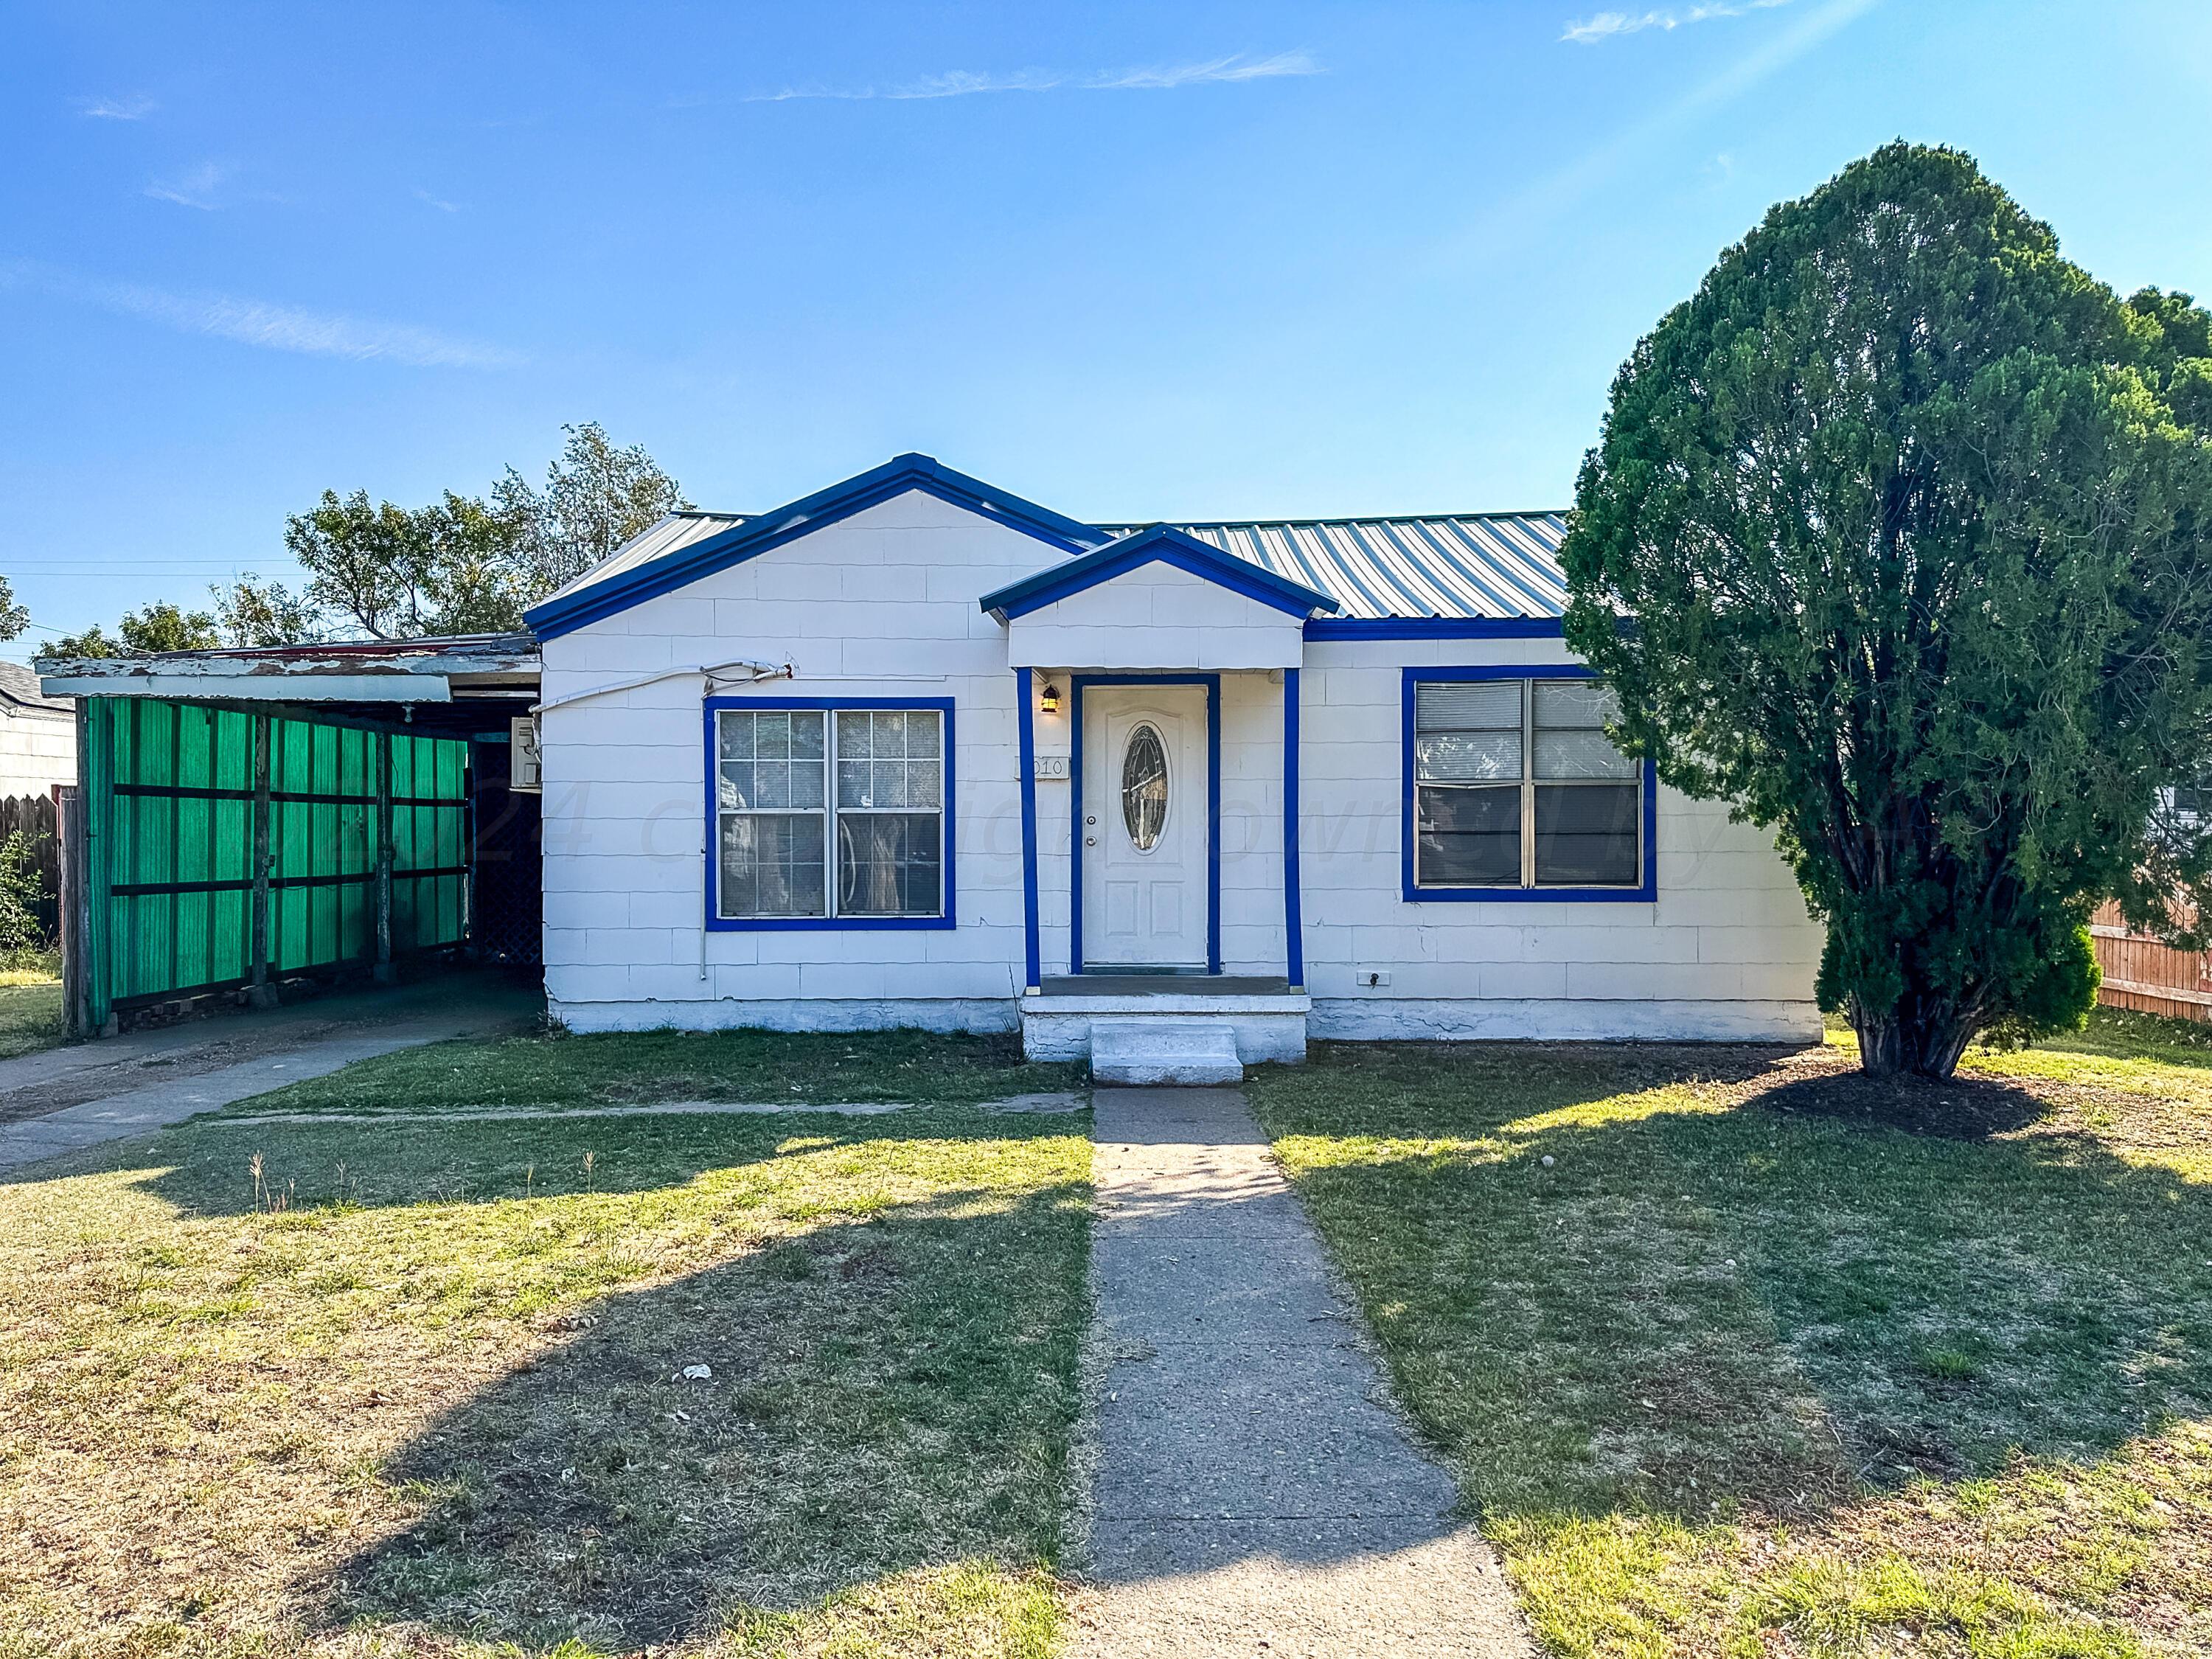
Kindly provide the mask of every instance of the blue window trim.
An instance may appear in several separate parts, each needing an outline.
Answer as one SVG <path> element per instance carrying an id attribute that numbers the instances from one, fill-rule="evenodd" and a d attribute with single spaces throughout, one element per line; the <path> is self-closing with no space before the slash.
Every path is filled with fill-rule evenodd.
<path id="1" fill-rule="evenodd" d="M 1346 618 L 1322 617 L 1308 621 L 1303 633 L 1308 641 L 1554 639 L 1565 637 L 1563 620 L 1557 617 L 1395 617 Z"/>
<path id="2" fill-rule="evenodd" d="M 1208 783 L 1207 863 L 1207 973 L 1221 974 L 1220 921 L 1220 758 L 1221 691 L 1219 674 L 1107 674 L 1071 677 L 1071 809 L 1070 975 L 1085 974 L 1082 944 L 1083 698 L 1086 686 L 1146 685 L 1199 685 L 1207 690 Z"/>
<path id="3" fill-rule="evenodd" d="M 1595 678 L 1597 672 L 1585 665 L 1549 664 L 1434 668 L 1408 667 L 1402 669 L 1402 764 L 1401 873 L 1402 896 L 1406 902 L 1654 902 L 1656 897 L 1656 779 L 1655 764 L 1648 760 L 1643 765 L 1642 880 L 1637 887 L 1416 887 L 1414 878 L 1415 794 L 1414 781 L 1416 689 L 1424 682 Z"/>
<path id="4" fill-rule="evenodd" d="M 1233 556 L 1171 526 L 1158 526 L 993 591 L 978 600 L 981 610 L 1003 622 L 1012 620 L 1154 562 L 1166 563 L 1300 619 L 1339 607 L 1334 599 Z"/>
<path id="5" fill-rule="evenodd" d="M 1060 552 L 1081 554 L 1109 541 L 1108 534 L 951 469 L 925 454 L 908 453 L 615 576 L 564 597 L 549 599 L 525 611 L 525 620 L 542 641 L 554 639 L 739 563 L 910 489 L 918 489 L 1041 540 Z"/>
<path id="6" fill-rule="evenodd" d="M 1300 808 L 1300 726 L 1301 708 L 1300 670 L 1294 667 L 1283 671 L 1283 873 L 1285 913 L 1285 962 L 1287 986 L 1294 992 L 1304 987 L 1299 834 Z"/>
<path id="7" fill-rule="evenodd" d="M 1025 665 L 1014 671 L 1017 686 L 1019 781 L 1024 913 L 1024 942 L 1025 990 L 1032 992 L 1041 989 L 1041 942 L 1036 823 L 1034 669 Z"/>
<path id="8" fill-rule="evenodd" d="M 731 696 L 702 700 L 705 790 L 704 925 L 708 932 L 894 931 L 949 930 L 957 927 L 955 878 L 956 735 L 953 699 L 880 697 L 813 698 Z M 930 917 L 792 917 L 725 918 L 719 915 L 719 861 L 716 717 L 721 711 L 736 709 L 812 711 L 866 710 L 937 710 L 942 714 L 943 763 L 942 915 Z M 825 878 L 833 878 L 834 854 Z M 830 815 L 834 833 L 834 794 Z"/>

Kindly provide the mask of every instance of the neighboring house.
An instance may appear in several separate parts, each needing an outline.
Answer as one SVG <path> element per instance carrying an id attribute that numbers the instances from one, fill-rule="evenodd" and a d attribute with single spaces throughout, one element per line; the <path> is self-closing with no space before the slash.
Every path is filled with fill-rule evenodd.
<path id="1" fill-rule="evenodd" d="M 0 660 L 0 799 L 46 796 L 55 784 L 72 784 L 76 777 L 74 699 L 47 695 L 40 690 L 40 677 L 27 665 Z"/>
<path id="2" fill-rule="evenodd" d="M 1814 1039 L 1820 933 L 1768 836 L 1662 787 L 1607 742 L 1607 695 L 1563 644 L 1559 514 L 1132 526 L 1085 525 L 912 454 L 768 514 L 676 514 L 529 613 L 542 645 L 544 972 L 553 1012 L 573 1028 L 1024 1029 L 1033 1054 L 1073 1054 L 1180 1022 L 1232 1040 L 1244 1060 L 1302 1054 L 1306 1037 Z"/>

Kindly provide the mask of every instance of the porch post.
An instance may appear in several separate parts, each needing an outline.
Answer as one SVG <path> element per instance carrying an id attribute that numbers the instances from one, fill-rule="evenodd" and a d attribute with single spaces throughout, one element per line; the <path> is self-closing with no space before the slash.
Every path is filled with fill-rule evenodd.
<path id="1" fill-rule="evenodd" d="M 1304 989 L 1299 847 L 1299 769 L 1300 669 L 1292 666 L 1283 671 L 1283 700 L 1282 792 L 1284 810 L 1282 869 L 1285 910 L 1286 979 L 1292 992 Z"/>
<path id="2" fill-rule="evenodd" d="M 1034 994 L 1041 989 L 1041 959 L 1036 838 L 1033 668 L 1024 666 L 1017 669 L 1019 783 L 1024 914 L 1025 990 Z"/>

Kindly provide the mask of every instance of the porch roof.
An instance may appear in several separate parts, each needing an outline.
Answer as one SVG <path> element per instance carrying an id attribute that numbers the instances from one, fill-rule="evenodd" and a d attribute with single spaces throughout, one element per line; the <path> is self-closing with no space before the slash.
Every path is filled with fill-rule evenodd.
<path id="1" fill-rule="evenodd" d="M 1154 526 L 982 595 L 979 604 L 983 611 L 1008 622 L 1154 562 L 1166 563 L 1299 619 L 1339 610 L 1338 602 L 1325 592 L 1249 562 L 1172 526 Z"/>

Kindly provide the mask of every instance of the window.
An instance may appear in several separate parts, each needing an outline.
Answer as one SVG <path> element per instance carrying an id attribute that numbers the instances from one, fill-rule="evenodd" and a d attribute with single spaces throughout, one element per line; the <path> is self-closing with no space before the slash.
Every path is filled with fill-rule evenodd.
<path id="1" fill-rule="evenodd" d="M 738 926 L 950 924 L 947 825 L 949 704 L 709 704 L 709 734 L 714 780 L 714 921 Z"/>
<path id="2" fill-rule="evenodd" d="M 1625 896 L 1649 896 L 1644 768 L 1614 748 L 1603 729 L 1618 708 L 1613 692 L 1591 678 L 1431 676 L 1407 671 L 1411 705 L 1409 897 L 1425 890 L 1510 891 L 1621 890 Z"/>
<path id="3" fill-rule="evenodd" d="M 1157 844 L 1167 816 L 1169 788 L 1165 750 L 1158 732 L 1149 722 L 1138 725 L 1127 738 L 1122 765 L 1122 807 L 1125 826 L 1133 846 L 1139 852 L 1151 852 Z"/>

